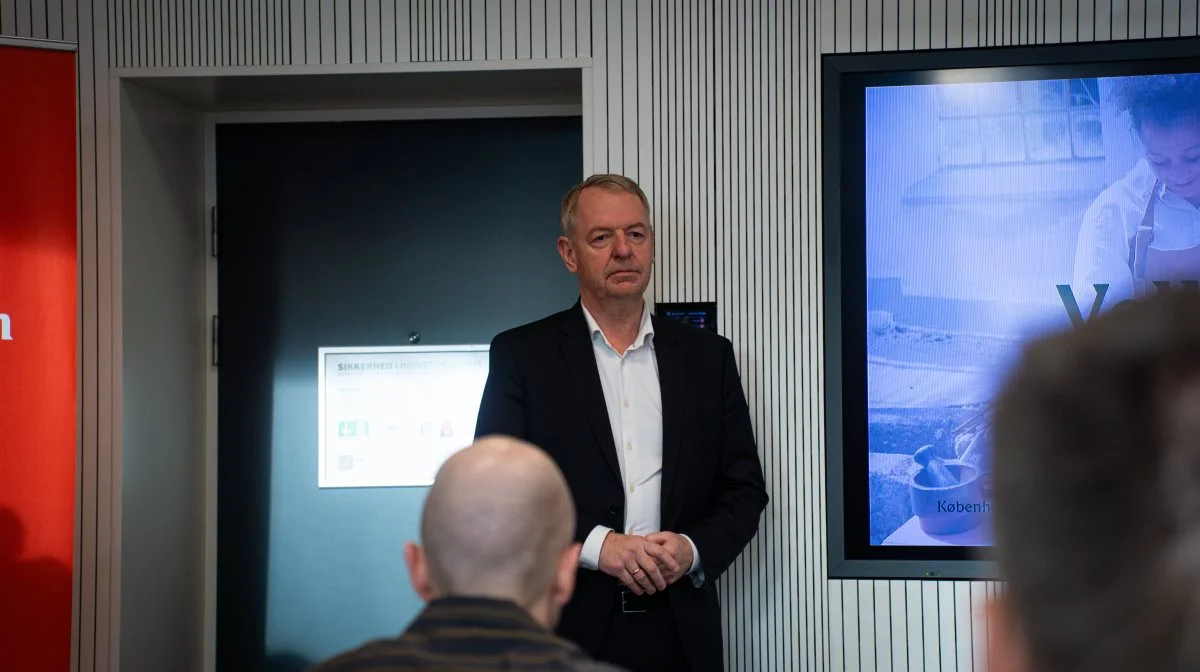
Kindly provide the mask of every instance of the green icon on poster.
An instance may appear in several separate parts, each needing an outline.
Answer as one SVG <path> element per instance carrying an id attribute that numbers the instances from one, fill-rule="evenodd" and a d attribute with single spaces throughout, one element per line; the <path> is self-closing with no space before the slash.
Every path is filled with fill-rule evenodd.
<path id="1" fill-rule="evenodd" d="M 364 421 L 338 421 L 338 436 L 343 438 L 352 437 L 363 437 L 368 436 L 369 432 L 368 422 Z"/>

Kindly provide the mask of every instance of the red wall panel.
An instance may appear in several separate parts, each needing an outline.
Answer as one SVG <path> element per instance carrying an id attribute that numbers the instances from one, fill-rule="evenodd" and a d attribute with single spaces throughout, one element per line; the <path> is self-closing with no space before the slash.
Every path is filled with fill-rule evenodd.
<path id="1" fill-rule="evenodd" d="M 77 237 L 76 57 L 74 53 L 0 46 L 0 285 L 0 670 L 27 672 L 69 669 L 71 630 L 71 568 L 74 538 L 78 292 Z"/>

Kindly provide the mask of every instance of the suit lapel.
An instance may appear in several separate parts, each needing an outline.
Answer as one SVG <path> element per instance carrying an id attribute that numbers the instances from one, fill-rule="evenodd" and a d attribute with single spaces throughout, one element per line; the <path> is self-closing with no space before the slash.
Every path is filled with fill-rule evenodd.
<path id="1" fill-rule="evenodd" d="M 664 515 L 663 526 L 668 524 L 665 518 L 666 507 L 676 480 L 682 448 L 684 406 L 687 396 L 685 371 L 686 363 L 678 342 L 665 334 L 660 321 L 653 317 L 655 325 L 654 345 L 658 369 L 662 414 L 662 480 L 661 507 Z"/>
<path id="2" fill-rule="evenodd" d="M 599 447 L 614 476 L 621 482 L 621 472 L 617 457 L 612 428 L 609 419 L 590 334 L 579 303 L 574 309 L 566 313 L 562 331 L 561 350 L 568 369 L 573 379 Z"/>

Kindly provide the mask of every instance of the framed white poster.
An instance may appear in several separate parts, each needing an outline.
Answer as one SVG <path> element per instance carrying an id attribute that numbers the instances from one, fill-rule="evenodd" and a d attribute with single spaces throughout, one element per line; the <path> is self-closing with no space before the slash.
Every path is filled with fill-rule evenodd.
<path id="1" fill-rule="evenodd" d="M 318 349 L 319 439 L 318 487 L 322 488 L 429 486 L 444 460 L 473 441 L 477 415 L 488 372 L 488 345 L 333 347 Z"/>

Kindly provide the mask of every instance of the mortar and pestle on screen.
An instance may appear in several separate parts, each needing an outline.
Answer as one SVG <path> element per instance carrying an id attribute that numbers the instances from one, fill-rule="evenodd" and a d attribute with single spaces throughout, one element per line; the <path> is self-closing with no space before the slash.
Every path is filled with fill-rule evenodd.
<path id="1" fill-rule="evenodd" d="M 913 456 L 914 462 L 921 467 L 910 476 L 910 490 L 913 509 L 922 530 L 930 535 L 953 535 L 968 531 L 978 526 L 990 511 L 990 502 L 985 500 L 979 469 L 969 464 L 955 460 L 943 460 L 936 455 L 934 446 L 926 445 L 916 451 Z"/>

